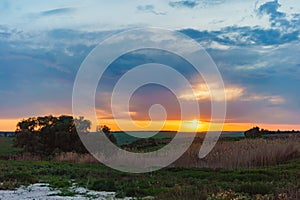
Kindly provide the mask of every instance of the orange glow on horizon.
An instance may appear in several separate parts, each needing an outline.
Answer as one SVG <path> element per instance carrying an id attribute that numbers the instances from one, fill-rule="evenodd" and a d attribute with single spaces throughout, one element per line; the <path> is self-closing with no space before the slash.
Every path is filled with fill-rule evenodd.
<path id="1" fill-rule="evenodd" d="M 131 126 L 128 126 L 128 130 L 127 128 L 126 131 L 135 131 L 156 130 L 175 131 L 179 130 L 180 125 L 182 122 L 182 130 L 186 132 L 190 132 L 197 127 L 197 132 L 203 132 L 207 131 L 210 125 L 212 126 L 212 130 L 218 130 L 221 124 L 212 124 L 209 122 L 205 122 L 195 119 L 191 120 L 182 121 L 178 120 L 169 120 L 165 122 L 159 121 L 155 121 L 151 123 L 148 121 L 134 121 L 134 123 L 138 125 L 136 129 L 131 129 Z M 252 123 L 225 123 L 222 131 L 244 131 L 249 129 L 255 126 L 266 129 L 275 131 L 279 129 L 283 131 L 286 130 L 300 130 L 300 125 L 292 124 L 274 124 Z M 15 131 L 17 123 L 22 119 L 0 119 L 0 131 Z M 116 123 L 114 119 L 108 119 L 104 120 L 100 120 L 101 125 L 106 125 L 110 127 L 112 131 L 120 131 L 120 130 Z M 94 131 L 96 129 L 96 125 L 92 125 L 91 131 Z M 126 121 L 121 122 L 124 124 L 126 129 Z M 163 123 L 163 129 L 161 126 Z M 148 125 L 151 124 L 151 126 Z"/>
<path id="2" fill-rule="evenodd" d="M 128 127 L 127 131 L 137 131 L 154 130 L 173 131 L 177 131 L 182 123 L 182 128 L 185 132 L 189 132 L 196 127 L 198 132 L 204 132 L 208 130 L 211 125 L 211 131 L 215 131 L 220 130 L 221 124 L 215 123 L 205 122 L 195 119 L 191 120 L 182 121 L 178 120 L 170 120 L 166 121 L 162 129 L 158 128 L 158 129 L 153 128 L 151 129 L 147 129 L 144 127 L 149 127 L 150 121 L 135 121 L 135 124 L 141 127 L 136 129 L 131 129 Z M 222 131 L 245 131 L 256 126 L 265 129 L 272 131 L 277 131 L 278 129 L 283 131 L 288 130 L 300 130 L 300 125 L 292 124 L 274 124 L 254 123 L 224 123 Z M 109 120 L 100 120 L 101 125 L 106 125 L 110 127 L 112 131 L 120 131 L 120 129 L 116 123 L 113 119 Z M 152 127 L 155 127 L 155 124 L 158 124 L 160 128 L 162 123 L 161 121 L 152 122 Z M 122 122 L 125 123 L 127 122 Z"/>
<path id="3" fill-rule="evenodd" d="M 17 123 L 21 120 L 19 119 L 0 119 L 0 131 L 15 131 Z"/>

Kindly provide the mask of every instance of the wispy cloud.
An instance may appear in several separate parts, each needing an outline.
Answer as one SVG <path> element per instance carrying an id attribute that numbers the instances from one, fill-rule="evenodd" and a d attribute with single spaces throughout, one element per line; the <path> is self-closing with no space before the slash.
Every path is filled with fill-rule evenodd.
<path id="1" fill-rule="evenodd" d="M 225 0 L 181 0 L 177 1 L 173 1 L 169 2 L 169 6 L 173 7 L 174 8 L 189 8 L 191 9 L 198 6 L 204 7 L 208 7 L 221 4 L 225 2 Z"/>
<path id="2" fill-rule="evenodd" d="M 252 101 L 250 102 L 257 101 L 266 101 L 272 104 L 276 105 L 285 103 L 285 99 L 283 97 L 274 95 L 275 96 L 269 95 L 264 95 L 254 94 L 250 94 L 252 95 L 243 96 L 245 97 L 240 100 L 245 101 Z"/>
<path id="3" fill-rule="evenodd" d="M 201 31 L 193 29 L 185 29 L 180 31 L 187 35 L 200 42 L 206 41 L 213 41 L 217 42 L 222 45 L 247 46 L 270 45 L 274 45 L 283 44 L 299 40 L 299 30 L 291 30 L 290 32 L 282 31 L 278 29 L 271 28 L 269 29 L 257 27 L 252 27 L 246 26 L 242 27 L 234 26 L 228 26 L 216 31 Z"/>
<path id="4" fill-rule="evenodd" d="M 155 5 L 139 5 L 138 7 L 137 5 L 137 10 L 143 12 L 151 13 L 157 15 L 166 15 L 166 13 L 164 12 L 157 11 L 154 6 Z"/>
<path id="5" fill-rule="evenodd" d="M 202 3 L 210 4 L 215 5 L 225 3 L 226 0 L 201 0 Z"/>
<path id="6" fill-rule="evenodd" d="M 242 96 L 244 92 L 244 88 L 236 86 L 227 86 L 224 91 L 220 88 L 216 85 L 217 86 L 212 86 L 212 87 L 217 89 L 214 89 L 214 100 L 217 101 L 223 101 L 223 94 L 227 95 L 226 96 L 227 101 L 235 100 Z M 195 87 L 195 92 L 193 93 L 188 92 L 190 93 L 183 92 L 183 93 L 180 97 L 181 99 L 190 100 L 194 100 L 195 98 L 200 101 L 205 100 L 210 100 L 212 95 L 210 90 L 209 90 L 207 85 L 203 83 L 201 83 Z"/>
<path id="7" fill-rule="evenodd" d="M 42 16 L 50 16 L 54 15 L 67 14 L 71 13 L 75 11 L 75 8 L 68 7 L 66 8 L 60 8 L 48 10 L 44 11 L 39 14 Z"/>
<path id="8" fill-rule="evenodd" d="M 188 0 L 184 0 L 180 1 L 177 1 L 169 2 L 169 5 L 174 8 L 186 7 L 187 8 L 192 8 L 196 7 L 199 3 L 198 1 Z"/>
<path id="9" fill-rule="evenodd" d="M 237 85 L 228 85 L 223 89 L 225 90 L 217 89 L 216 89 L 212 92 L 214 92 L 214 101 L 223 101 L 223 95 L 224 93 L 226 97 L 226 101 L 249 101 L 254 102 L 265 101 L 273 105 L 281 104 L 285 102 L 284 98 L 278 95 L 257 94 L 249 92 L 245 87 Z M 183 93 L 180 97 L 181 99 L 190 100 L 194 100 L 195 98 L 200 101 L 207 100 L 211 100 L 212 91 L 209 90 L 207 85 L 202 83 L 196 86 L 194 94 L 188 93 L 183 92 Z M 215 88 L 219 87 L 213 86 L 211 87 Z"/>

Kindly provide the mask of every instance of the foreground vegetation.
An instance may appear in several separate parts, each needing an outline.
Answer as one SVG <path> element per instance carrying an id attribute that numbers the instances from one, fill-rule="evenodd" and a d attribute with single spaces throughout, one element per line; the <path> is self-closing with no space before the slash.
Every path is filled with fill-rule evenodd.
<path id="1" fill-rule="evenodd" d="M 288 195 L 291 199 L 295 199 L 299 198 L 300 186 L 300 158 L 281 165 L 267 168 L 239 169 L 235 170 L 220 170 L 192 168 L 169 168 L 156 172 L 145 174 L 129 174 L 116 171 L 99 164 L 90 164 L 60 163 L 45 161 L 40 162 L 24 161 L 1 161 L 0 166 L 0 189 L 13 189 L 21 185 L 25 185 L 38 182 L 49 183 L 51 187 L 60 189 L 66 192 L 73 182 L 77 183 L 78 185 L 92 190 L 103 191 L 116 191 L 118 197 L 131 196 L 139 197 L 154 196 L 158 199 L 205 199 L 214 194 L 222 193 L 232 195 L 248 196 L 248 199 L 253 198 L 259 194 L 271 197 L 277 197 L 280 195 Z"/>
<path id="2" fill-rule="evenodd" d="M 291 136 L 286 138 L 252 139 L 244 139 L 237 141 L 219 141 L 211 152 L 203 159 L 198 159 L 198 153 L 202 143 L 194 143 L 182 157 L 174 163 L 176 166 L 191 167 L 203 167 L 216 169 L 217 168 L 235 169 L 240 168 L 248 168 L 266 166 L 272 166 L 283 163 L 292 159 L 300 158 L 300 136 Z"/>
<path id="3" fill-rule="evenodd" d="M 39 182 L 45 183 L 49 183 L 52 188 L 60 189 L 62 191 L 61 195 L 73 196 L 77 194 L 71 189 L 72 183 L 91 190 L 102 191 L 115 191 L 118 197 L 140 197 L 151 196 L 157 199 L 265 199 L 299 199 L 300 191 L 300 159 L 291 160 L 279 165 L 267 167 L 228 169 L 222 169 L 218 168 L 212 169 L 196 167 L 171 167 L 159 171 L 146 174 L 131 174 L 119 172 L 111 169 L 101 164 L 91 164 L 64 162 L 54 162 L 52 158 L 51 161 L 27 161 L 5 160 L 0 160 L 0 189 L 14 189 L 22 185 L 26 185 Z M 12 138 L 0 138 L 1 143 L 6 143 L 6 152 L 1 153 L 7 156 L 20 150 L 12 147 Z M 216 152 L 220 152 L 225 145 L 229 149 L 234 146 L 241 148 L 233 143 L 238 142 L 246 142 L 243 140 L 232 142 L 223 142 L 216 148 Z M 68 153 L 76 159 L 71 162 L 77 162 L 78 154 L 74 153 Z M 251 144 L 257 141 L 260 145 L 261 139 L 254 139 Z M 270 146 L 263 145 L 268 149 Z M 27 160 L 31 159 L 27 156 Z"/>

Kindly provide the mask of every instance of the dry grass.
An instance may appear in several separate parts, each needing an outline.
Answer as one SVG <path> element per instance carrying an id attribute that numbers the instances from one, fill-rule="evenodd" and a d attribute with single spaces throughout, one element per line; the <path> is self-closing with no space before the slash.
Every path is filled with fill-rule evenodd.
<path id="1" fill-rule="evenodd" d="M 41 156 L 37 155 L 34 155 L 30 153 L 24 152 L 23 153 L 19 153 L 11 156 L 10 155 L 9 160 L 13 160 L 28 161 L 41 161 L 43 160 Z"/>
<path id="2" fill-rule="evenodd" d="M 247 167 L 270 166 L 276 165 L 292 159 L 300 157 L 300 137 L 290 137 L 288 138 L 266 139 L 246 139 L 238 141 L 219 141 L 212 151 L 203 159 L 198 159 L 198 153 L 201 146 L 200 142 L 193 143 L 186 153 L 174 163 L 170 166 L 185 167 L 189 167 L 214 168 L 212 169 L 221 168 L 228 168 L 226 169 L 234 168 Z M 99 163 L 99 161 L 89 154 L 81 154 L 70 152 L 62 153 L 53 157 L 52 160 L 58 162 L 88 163 L 90 164 Z M 26 153 L 23 153 L 13 157 L 12 160 L 25 160 L 36 161 L 43 160 L 41 157 Z M 129 163 L 139 163 L 139 160 L 128 160 L 128 158 L 122 158 Z M 108 159 L 114 159 L 114 156 L 113 156 Z"/>
<path id="3" fill-rule="evenodd" d="M 29 153 L 23 152 L 25 153 L 21 153 L 11 156 L 10 156 L 9 160 L 29 161 L 38 161 L 49 160 L 49 159 L 56 162 L 64 162 L 81 163 L 94 164 L 99 163 L 92 155 L 88 154 L 80 154 L 72 152 L 61 153 L 52 157 L 53 158 L 45 158 L 41 156 Z"/>
<path id="4" fill-rule="evenodd" d="M 189 149 L 180 159 L 176 161 L 175 165 L 185 167 L 194 167 L 217 168 L 234 168 L 247 167 L 270 166 L 282 163 L 288 160 L 295 158 L 300 157 L 300 137 L 288 137 L 290 138 L 272 139 L 248 139 L 232 142 L 228 142 L 224 141 L 222 142 L 218 142 L 214 148 L 205 158 L 200 160 L 197 155 L 199 151 L 201 144 L 197 143 L 192 145 Z"/>
<path id="5" fill-rule="evenodd" d="M 98 163 L 100 162 L 91 155 L 89 154 L 80 154 L 72 152 L 68 152 L 66 153 L 62 153 L 58 155 L 53 158 L 53 161 L 60 162 L 69 162 L 78 163 L 82 163 L 93 164 Z"/>
<path id="6" fill-rule="evenodd" d="M 251 140 L 229 141 L 218 142 L 212 152 L 205 158 L 200 160 L 198 157 L 198 153 L 201 145 L 201 143 L 194 143 L 185 154 L 171 166 L 188 167 L 222 168 L 234 168 L 247 167 L 270 166 L 282 163 L 288 160 L 295 158 L 300 157 L 300 137 L 289 137 L 291 138 L 273 139 L 259 139 Z M 63 153 L 53 158 L 54 161 L 64 162 L 87 163 L 99 163 L 92 155 L 86 154 L 78 154 L 70 152 L 71 153 Z M 127 161 L 134 163 L 138 161 Z"/>

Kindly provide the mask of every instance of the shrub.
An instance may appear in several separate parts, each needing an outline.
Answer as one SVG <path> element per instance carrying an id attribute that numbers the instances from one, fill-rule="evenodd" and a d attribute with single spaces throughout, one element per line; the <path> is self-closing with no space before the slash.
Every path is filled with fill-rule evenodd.
<path id="1" fill-rule="evenodd" d="M 205 191 L 203 191 L 195 187 L 183 187 L 177 186 L 179 187 L 175 187 L 171 190 L 165 193 L 160 193 L 158 196 L 157 194 L 155 199 L 176 199 L 180 200 L 191 199 L 195 199 L 196 196 L 197 198 L 197 200 L 206 200 L 208 197 Z"/>
<path id="2" fill-rule="evenodd" d="M 244 134 L 246 138 L 258 138 L 262 137 L 262 130 L 261 132 L 259 127 L 255 127 L 251 129 L 247 131 L 246 130 Z"/>
<path id="3" fill-rule="evenodd" d="M 250 183 L 242 183 L 237 190 L 239 192 L 243 192 L 252 195 L 259 194 L 263 195 L 267 194 L 271 194 L 274 193 L 274 188 L 271 184 L 267 184 L 259 182 L 252 182 Z"/>
<path id="4" fill-rule="evenodd" d="M 61 178 L 54 177 L 56 178 L 52 178 L 49 182 L 49 186 L 52 188 L 59 189 L 67 189 L 71 187 L 72 185 L 72 184 L 69 180 Z"/>
<path id="5" fill-rule="evenodd" d="M 23 148 L 27 152 L 44 155 L 46 156 L 61 152 L 67 152 L 74 151 L 80 153 L 85 153 L 87 152 L 78 135 L 77 130 L 81 133 L 87 133 L 91 126 L 91 122 L 82 118 L 75 119 L 71 116 L 62 116 L 58 117 L 48 116 L 43 117 L 31 118 L 22 120 L 17 124 L 15 145 L 17 147 Z M 75 122 L 77 126 L 75 128 Z"/>
<path id="6" fill-rule="evenodd" d="M 0 190 L 13 190 L 18 187 L 19 187 L 19 185 L 17 181 L 15 180 L 12 181 L 10 180 L 6 181 L 4 181 L 0 183 Z"/>
<path id="7" fill-rule="evenodd" d="M 9 182 L 13 182 L 17 180 L 19 182 L 21 182 L 25 184 L 30 184 L 34 183 L 38 181 L 37 178 L 28 173 L 18 172 L 14 172 L 16 173 L 7 174 L 1 177 L 0 178 L 0 182 L 4 181 Z"/>
<path id="8" fill-rule="evenodd" d="M 235 192 L 231 190 L 226 190 L 224 191 L 219 191 L 219 192 L 215 194 L 211 194 L 208 199 L 209 200 L 232 200 L 230 199 L 239 200 L 246 200 L 251 199 L 248 195 L 244 194 L 240 194 Z"/>
<path id="9" fill-rule="evenodd" d="M 116 186 L 114 181 L 113 180 L 105 179 L 99 179 L 101 180 L 97 180 L 93 182 L 92 182 L 91 186 L 88 188 L 90 189 L 98 191 L 114 191 L 116 190 Z"/>

